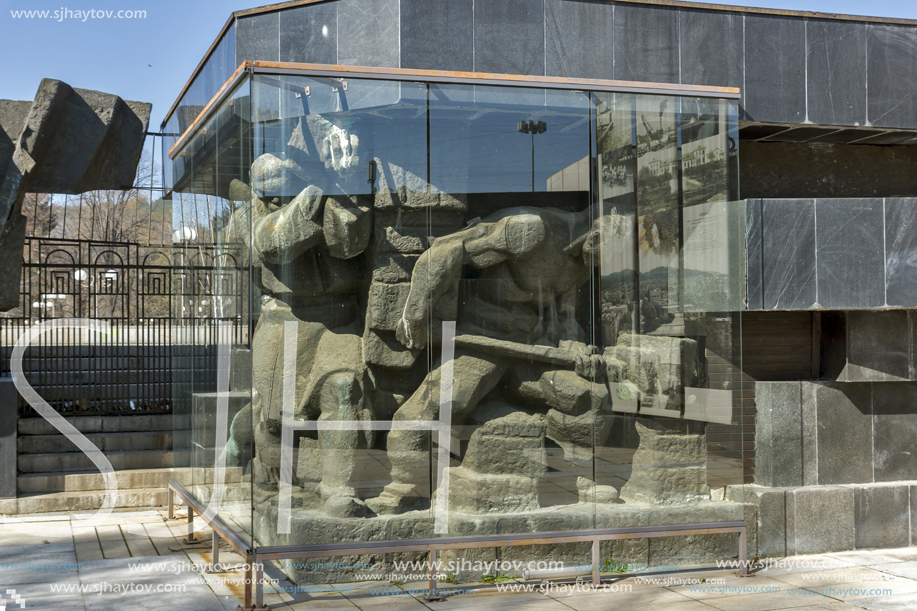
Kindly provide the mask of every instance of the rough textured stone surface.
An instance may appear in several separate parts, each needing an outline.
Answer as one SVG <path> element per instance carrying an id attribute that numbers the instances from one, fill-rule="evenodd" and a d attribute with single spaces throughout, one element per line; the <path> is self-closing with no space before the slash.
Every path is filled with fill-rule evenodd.
<path id="1" fill-rule="evenodd" d="M 739 503 L 701 501 L 695 504 L 654 507 L 650 514 L 645 504 L 580 504 L 539 509 L 513 514 L 473 515 L 449 511 L 448 536 L 463 536 L 638 526 L 740 521 L 744 519 L 744 506 Z M 267 545 L 290 545 L 300 541 L 335 543 L 431 538 L 433 534 L 433 517 L 429 510 L 360 520 L 330 518 L 317 511 L 294 512 L 291 534 L 277 535 L 276 505 L 267 505 L 255 515 L 254 530 L 260 541 Z M 642 542 L 626 548 L 629 557 L 614 555 L 615 559 L 625 559 L 650 565 L 670 562 L 674 557 L 679 564 L 712 563 L 714 559 L 735 558 L 737 554 L 737 537 L 733 534 L 672 539 L 668 544 L 651 548 Z M 501 559 L 540 560 L 547 557 L 573 565 L 590 564 L 587 545 L 529 546 L 499 550 Z M 297 583 L 323 583 L 354 580 L 355 571 L 342 568 L 334 571 L 323 572 L 300 569 L 293 574 Z M 426 555 L 386 555 L 354 557 L 352 563 L 367 562 L 374 566 L 363 574 L 395 570 L 393 561 L 425 559 Z M 461 575 L 462 580 L 480 579 L 481 574 L 466 572 Z M 470 550 L 459 550 L 459 557 L 475 561 Z M 482 558 L 494 559 L 493 550 L 482 550 Z"/>
<path id="2" fill-rule="evenodd" d="M 419 351 L 406 348 L 396 340 L 393 334 L 384 332 L 378 332 L 368 327 L 364 335 L 364 354 L 367 364 L 382 367 L 394 369 L 410 369 L 415 364 Z"/>
<path id="3" fill-rule="evenodd" d="M 910 512 L 909 485 L 875 485 L 855 488 L 855 544 L 858 549 L 899 547 L 910 538 Z"/>
<path id="4" fill-rule="evenodd" d="M 917 452 L 914 452 L 913 439 L 917 432 L 917 385 L 910 383 L 872 383 L 874 418 L 874 482 L 887 482 L 917 479 Z"/>
<path id="5" fill-rule="evenodd" d="M 23 245 L 26 233 L 27 217 L 16 213 L 6 223 L 0 231 L 0 277 L 8 279 L 18 279 L 21 275 Z M 0 311 L 8 311 L 20 306 L 22 298 L 20 281 L 5 281 L 0 286 Z"/>
<path id="6" fill-rule="evenodd" d="M 749 556 L 753 556 L 756 551 L 763 558 L 781 558 L 787 555 L 786 550 L 786 493 L 790 488 L 778 488 L 755 485 L 745 485 L 743 486 L 730 486 L 727 490 L 727 499 L 751 505 L 755 508 L 755 536 L 756 546 L 753 550 L 749 550 Z M 749 541 L 752 541 L 751 532 L 751 523 L 749 520 Z"/>
<path id="7" fill-rule="evenodd" d="M 381 284 L 373 283 L 370 288 L 369 302 L 367 316 L 367 327 L 379 331 L 394 331 L 402 317 L 411 287 L 411 283 L 387 284 Z"/>
<path id="8" fill-rule="evenodd" d="M 739 162 L 741 179 L 740 190 L 741 198 L 849 198 L 908 197 L 917 192 L 917 150 L 909 146 L 870 146 L 847 144 L 743 141 L 740 145 L 742 152 Z M 906 232 L 907 221 L 902 218 L 900 222 L 887 227 Z"/>
<path id="9" fill-rule="evenodd" d="M 706 441 L 704 435 L 686 433 L 676 430 L 667 430 L 657 422 L 645 421 L 647 424 L 635 423 L 640 437 L 640 445 L 633 457 L 633 465 L 631 477 L 621 490 L 621 498 L 627 501 L 657 504 L 683 503 L 710 498 L 706 478 Z"/>
<path id="10" fill-rule="evenodd" d="M 133 185 L 151 112 L 151 104 L 125 101 L 114 95 L 83 89 L 75 89 L 58 80 L 43 79 L 26 115 L 24 102 L 0 101 L 0 232 L 0 250 L 6 263 L 2 270 L 7 278 L 20 276 L 24 224 L 20 213 L 25 192 L 76 194 L 91 190 L 128 188 Z M 0 311 L 18 306 L 18 283 L 7 283 L 0 293 Z"/>
<path id="11" fill-rule="evenodd" d="M 802 392 L 801 382 L 756 382 L 755 387 L 756 417 L 756 442 L 755 483 L 762 486 L 798 486 L 803 484 Z"/>
<path id="12" fill-rule="evenodd" d="M 542 416 L 529 416 L 522 412 L 514 412 L 505 416 L 489 420 L 472 433 L 461 467 L 450 469 L 450 510 L 472 513 L 514 513 L 538 508 L 538 483 L 547 471 L 547 460 L 544 445 L 546 427 Z"/>
<path id="13" fill-rule="evenodd" d="M 868 384 L 815 384 L 803 382 L 803 386 L 814 386 L 817 405 L 817 423 L 812 428 L 817 430 L 817 439 L 814 444 L 817 455 L 817 481 L 804 483 L 833 484 L 868 483 L 873 481 L 872 463 L 873 437 L 872 393 Z M 804 441 L 811 446 L 813 441 L 808 438 Z"/>
<path id="14" fill-rule="evenodd" d="M 786 491 L 786 502 L 787 555 L 798 555 L 842 551 L 855 549 L 854 489 L 849 487 L 833 486 L 808 486 Z"/>
<path id="15" fill-rule="evenodd" d="M 647 398 L 656 409 L 680 409 L 683 402 L 684 387 L 689 386 L 698 386 L 702 374 L 697 342 L 691 339 L 629 334 L 621 334 L 615 346 L 606 348 L 604 355 L 609 382 L 633 384 L 642 396 Z"/>

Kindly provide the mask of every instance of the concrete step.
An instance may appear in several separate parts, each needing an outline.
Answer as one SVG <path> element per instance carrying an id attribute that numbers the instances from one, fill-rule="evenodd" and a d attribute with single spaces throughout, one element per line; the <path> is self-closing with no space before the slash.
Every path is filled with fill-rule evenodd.
<path id="1" fill-rule="evenodd" d="M 103 451 L 172 450 L 172 432 L 154 432 L 89 433 L 83 435 L 97 447 Z M 17 441 L 19 455 L 77 452 L 81 452 L 79 448 L 62 434 L 54 435 L 32 435 L 19 437 Z"/>
<path id="2" fill-rule="evenodd" d="M 99 433 L 173 431 L 172 414 L 160 415 L 101 416 L 70 416 L 65 419 L 78 430 L 83 433 Z M 18 433 L 19 437 L 31 435 L 49 435 L 60 434 L 45 418 L 23 418 L 18 421 Z"/>
<path id="3" fill-rule="evenodd" d="M 87 456 L 81 452 L 66 452 L 62 453 L 26 454 L 18 456 L 18 467 L 20 474 L 83 471 L 89 471 L 98 472 L 97 468 Z M 156 450 L 139 450 L 135 451 L 104 452 L 114 470 L 145 469 L 158 469 L 172 466 L 172 451 Z"/>
<path id="4" fill-rule="evenodd" d="M 105 486 L 102 474 L 95 472 L 70 471 L 66 472 L 22 474 L 17 477 L 17 489 L 20 494 L 28 494 L 68 492 L 105 491 Z M 169 479 L 173 478 L 186 483 L 213 481 L 213 469 L 169 468 L 162 469 L 141 469 L 117 471 L 115 475 L 119 490 L 167 488 Z M 243 473 L 240 467 L 225 469 L 225 483 L 230 484 L 237 484 L 242 481 Z"/>

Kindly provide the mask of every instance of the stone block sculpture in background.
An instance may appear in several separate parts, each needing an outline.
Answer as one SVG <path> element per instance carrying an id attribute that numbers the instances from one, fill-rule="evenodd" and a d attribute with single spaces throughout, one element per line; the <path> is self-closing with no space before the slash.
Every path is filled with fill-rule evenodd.
<path id="1" fill-rule="evenodd" d="M 142 102 L 126 101 L 115 95 L 90 90 L 76 89 L 58 80 L 43 78 L 33 102 L 0 100 L 0 271 L 4 278 L 20 278 L 23 244 L 26 227 L 25 218 L 21 213 L 25 193 L 77 194 L 101 189 L 128 189 L 133 185 L 145 138 L 152 106 Z M 20 283 L 8 281 L 0 284 L 0 311 L 7 311 L 20 305 Z"/>

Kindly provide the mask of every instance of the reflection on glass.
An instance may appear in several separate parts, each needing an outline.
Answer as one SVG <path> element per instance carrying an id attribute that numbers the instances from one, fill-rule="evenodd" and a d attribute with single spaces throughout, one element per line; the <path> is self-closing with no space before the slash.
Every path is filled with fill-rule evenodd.
<path id="1" fill-rule="evenodd" d="M 711 489 L 741 482 L 741 447 L 719 444 L 715 435 L 741 426 L 738 328 L 741 294 L 742 227 L 730 201 L 735 196 L 729 137 L 735 117 L 732 103 L 658 96 L 258 74 L 251 80 L 251 102 L 237 98 L 232 105 L 250 112 L 250 132 L 221 114 L 207 128 L 218 140 L 194 139 L 176 158 L 171 171 L 188 215 L 202 228 L 219 228 L 202 240 L 239 246 L 252 271 L 251 340 L 251 384 L 231 427 L 240 481 L 250 481 L 254 537 L 260 545 L 309 545 L 464 535 L 585 529 L 743 519 L 740 505 L 714 501 Z M 631 563 L 663 559 L 651 547 L 616 544 L 602 547 L 603 553 Z M 367 572 L 356 568 L 329 573 L 289 568 L 299 582 L 353 577 Z M 588 545 L 554 549 L 555 561 L 590 563 Z M 236 133 L 252 155 L 219 144 L 221 133 Z M 523 548 L 499 553 L 528 561 L 537 553 Z M 200 469 L 219 456 L 198 450 Z M 219 393 L 211 380 L 194 393 Z M 734 553 L 712 545 L 707 554 Z M 195 420 L 214 414 L 201 407 Z"/>

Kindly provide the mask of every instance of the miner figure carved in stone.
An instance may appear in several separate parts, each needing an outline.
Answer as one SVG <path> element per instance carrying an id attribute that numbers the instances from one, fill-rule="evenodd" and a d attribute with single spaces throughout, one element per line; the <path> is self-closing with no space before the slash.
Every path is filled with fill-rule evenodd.
<path id="1" fill-rule="evenodd" d="M 311 175 L 291 157 L 263 153 L 252 165 L 251 220 L 242 207 L 228 228 L 237 240 L 250 245 L 255 283 L 263 293 L 260 317 L 253 336 L 253 398 L 251 415 L 243 411 L 233 420 L 234 435 L 245 437 L 234 429 L 249 420 L 253 423 L 256 454 L 252 460 L 256 499 L 261 500 L 277 493 L 282 446 L 284 352 L 285 322 L 296 322 L 297 333 L 294 420 L 372 420 L 371 381 L 362 353 L 362 322 L 358 295 L 364 271 L 362 257 L 372 233 L 372 215 L 366 196 L 346 195 L 346 188 L 328 182 L 327 176 Z M 298 459 L 294 466 L 295 481 L 293 506 L 320 510 L 335 517 L 357 517 L 367 512 L 351 484 L 357 449 L 373 446 L 373 432 L 353 429 L 311 432 L 294 437 Z M 324 121 L 326 131 L 333 131 L 337 140 L 358 143 L 340 128 Z M 318 118 L 310 117 L 313 137 Z M 320 184 L 338 194 L 326 194 Z M 236 188 L 247 192 L 247 186 L 237 183 Z M 294 136 L 303 139 L 301 126 Z M 247 237 L 250 222 L 251 240 Z"/>
<path id="2" fill-rule="evenodd" d="M 585 343 L 586 335 L 577 319 L 577 297 L 598 263 L 599 239 L 610 239 L 624 231 L 623 217 L 605 216 L 593 222 L 589 210 L 573 213 L 551 208 L 516 208 L 502 210 L 463 230 L 438 239 L 420 257 L 413 271 L 410 291 L 395 335 L 407 348 L 423 348 L 437 338 L 427 337 L 431 313 L 442 300 L 458 300 L 457 332 L 451 403 L 453 425 L 461 424 L 480 406 L 493 401 L 493 390 L 508 404 L 537 408 L 546 435 L 564 449 L 566 459 L 586 466 L 591 461 L 594 438 L 602 441 L 609 431 L 611 416 L 607 390 L 601 380 L 605 369 L 601 358 Z M 387 447 L 393 481 L 367 505 L 378 514 L 392 514 L 425 507 L 430 502 L 423 490 L 429 471 L 428 432 L 414 430 L 393 430 L 388 434 Z M 394 421 L 435 421 L 439 418 L 442 365 L 438 366 L 394 414 Z M 615 488 L 596 485 L 588 478 L 579 478 L 580 500 L 617 500 Z M 511 414 L 503 427 L 538 430 Z M 466 458 L 466 462 L 480 463 L 482 457 Z M 468 449 L 486 446 L 473 440 Z M 499 464 L 501 455 L 488 457 Z M 473 510 L 475 503 L 459 503 Z M 524 507 L 533 508 L 538 502 L 528 502 Z"/>

